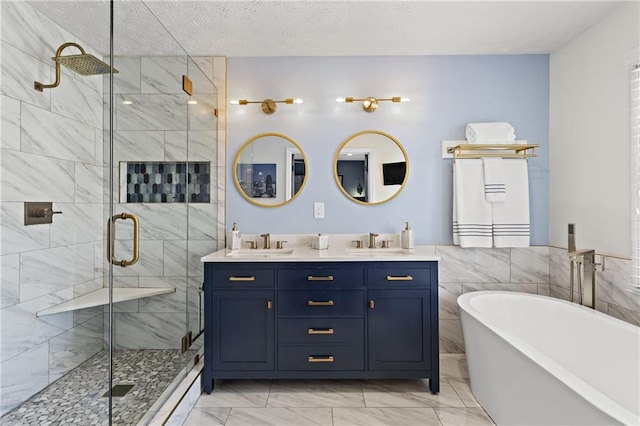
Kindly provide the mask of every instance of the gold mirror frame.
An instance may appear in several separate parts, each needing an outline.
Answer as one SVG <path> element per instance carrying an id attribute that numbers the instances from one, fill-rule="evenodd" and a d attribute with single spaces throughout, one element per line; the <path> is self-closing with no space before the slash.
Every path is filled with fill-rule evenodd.
<path id="1" fill-rule="evenodd" d="M 279 133 L 268 132 L 255 135 L 245 142 L 239 149 L 234 158 L 232 171 L 234 183 L 236 188 L 243 198 L 252 204 L 261 207 L 269 208 L 280 207 L 294 200 L 303 190 L 308 179 L 308 162 L 305 153 L 299 144 L 291 138 L 283 134 Z M 292 144 L 300 153 L 305 165 L 305 172 L 304 179 L 298 191 L 289 198 L 282 202 L 275 204 L 266 204 L 257 202 L 242 189 L 237 173 L 238 164 L 245 149 L 261 138 L 270 137 L 270 136 L 282 138 Z"/>
<path id="2" fill-rule="evenodd" d="M 406 151 L 400 142 L 396 138 L 384 132 L 376 130 L 364 130 L 352 135 L 343 142 L 338 148 L 334 157 L 334 178 L 339 189 L 349 200 L 362 205 L 369 206 L 383 204 L 389 201 L 398 195 L 404 188 L 408 180 L 409 172 L 409 158 Z M 384 200 L 372 202 L 367 202 L 356 199 L 343 188 L 338 172 L 338 161 L 341 153 L 348 143 L 358 137 L 367 134 L 373 134 L 383 136 L 394 142 L 399 149 L 404 157 L 406 164 L 406 169 L 403 182 L 394 194 Z"/>

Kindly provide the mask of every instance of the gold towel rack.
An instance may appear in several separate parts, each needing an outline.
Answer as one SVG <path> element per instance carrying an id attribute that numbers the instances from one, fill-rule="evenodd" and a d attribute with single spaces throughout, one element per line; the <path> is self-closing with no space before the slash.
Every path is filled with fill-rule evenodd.
<path id="1" fill-rule="evenodd" d="M 540 145 L 536 144 L 459 144 L 447 148 L 447 153 L 453 154 L 453 161 L 459 158 L 478 158 L 489 157 L 512 158 L 521 158 L 525 159 L 531 157 L 536 157 L 535 150 Z"/>

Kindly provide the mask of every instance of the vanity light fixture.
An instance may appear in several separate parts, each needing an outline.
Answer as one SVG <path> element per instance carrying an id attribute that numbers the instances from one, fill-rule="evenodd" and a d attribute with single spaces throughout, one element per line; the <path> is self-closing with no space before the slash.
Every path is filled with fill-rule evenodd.
<path id="1" fill-rule="evenodd" d="M 341 103 L 352 103 L 355 101 L 362 102 L 362 106 L 365 112 L 373 112 L 378 108 L 378 103 L 382 101 L 401 102 L 408 102 L 411 100 L 409 98 L 403 97 L 379 98 L 369 97 L 364 98 L 344 97 L 340 97 L 336 99 L 336 102 Z"/>
<path id="2" fill-rule="evenodd" d="M 262 101 L 250 101 L 245 99 L 235 100 L 230 101 L 231 104 L 236 105 L 245 105 L 250 104 L 257 103 L 261 104 L 262 111 L 266 114 L 271 114 L 276 111 L 277 103 L 294 104 L 302 104 L 303 100 L 299 98 L 285 98 L 287 99 L 277 101 L 270 99 L 266 99 Z"/>

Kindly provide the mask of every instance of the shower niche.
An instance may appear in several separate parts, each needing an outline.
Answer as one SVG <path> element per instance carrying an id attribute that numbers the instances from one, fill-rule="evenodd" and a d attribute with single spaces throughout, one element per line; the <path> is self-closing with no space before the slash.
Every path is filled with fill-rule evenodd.
<path id="1" fill-rule="evenodd" d="M 210 162 L 120 162 L 120 203 L 210 203 L 211 171 Z"/>

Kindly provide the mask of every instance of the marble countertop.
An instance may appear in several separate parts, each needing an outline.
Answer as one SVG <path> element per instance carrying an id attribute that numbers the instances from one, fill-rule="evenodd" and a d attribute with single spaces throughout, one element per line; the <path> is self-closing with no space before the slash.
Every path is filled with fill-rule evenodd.
<path id="1" fill-rule="evenodd" d="M 434 255 L 434 246 L 417 246 L 413 249 L 401 249 L 396 247 L 371 249 L 361 248 L 330 247 L 324 250 L 318 250 L 304 246 L 300 247 L 292 247 L 281 249 L 242 249 L 233 251 L 228 249 L 223 249 L 202 257 L 201 262 L 329 262 L 380 261 L 440 261 L 440 257 Z"/>

